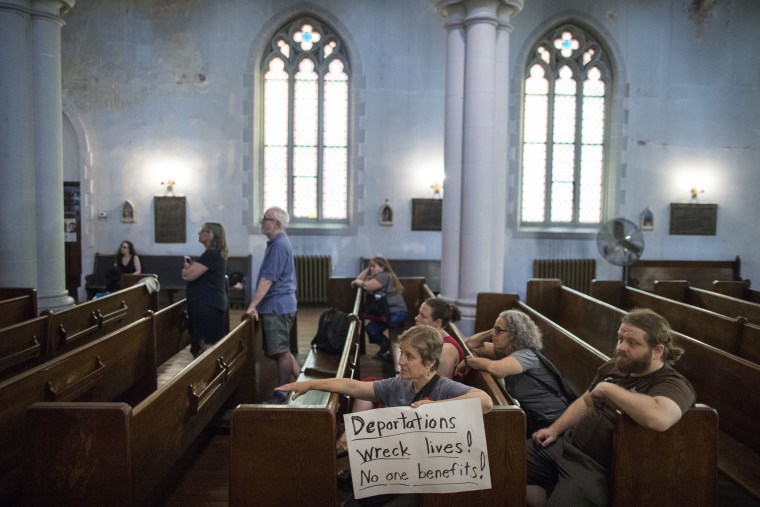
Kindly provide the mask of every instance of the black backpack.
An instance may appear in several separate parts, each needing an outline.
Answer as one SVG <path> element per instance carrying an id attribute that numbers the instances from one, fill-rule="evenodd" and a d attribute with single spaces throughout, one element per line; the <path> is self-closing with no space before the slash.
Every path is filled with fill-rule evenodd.
<path id="1" fill-rule="evenodd" d="M 539 351 L 534 348 L 530 349 L 535 353 L 539 360 L 556 378 L 560 387 L 560 391 L 558 391 L 527 371 L 523 372 L 527 375 L 543 385 L 548 390 L 559 398 L 564 400 L 569 405 L 578 398 L 578 397 L 572 388 L 562 374 L 554 364 Z"/>
<path id="2" fill-rule="evenodd" d="M 316 350 L 330 354 L 338 354 L 342 353 L 345 342 L 350 321 L 349 315 L 335 308 L 329 308 L 322 313 L 319 319 L 317 332 L 311 342 L 311 346 Z"/>

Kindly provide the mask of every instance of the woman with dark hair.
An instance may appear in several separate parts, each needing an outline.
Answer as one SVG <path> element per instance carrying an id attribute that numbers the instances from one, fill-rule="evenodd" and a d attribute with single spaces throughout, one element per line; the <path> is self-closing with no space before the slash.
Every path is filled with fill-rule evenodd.
<path id="1" fill-rule="evenodd" d="M 445 332 L 445 327 L 450 323 L 459 321 L 461 318 L 461 312 L 458 307 L 438 298 L 430 298 L 423 302 L 415 319 L 416 324 L 421 325 L 429 325 L 441 331 L 443 342 L 443 347 L 441 355 L 440 364 L 437 370 L 438 374 L 450 378 L 454 378 L 456 366 L 465 359 L 466 353 L 458 341 Z"/>
<path id="2" fill-rule="evenodd" d="M 186 294 L 191 342 L 191 352 L 196 357 L 224 336 L 228 327 L 227 314 L 228 305 L 225 287 L 226 263 L 228 255 L 228 250 L 224 228 L 220 223 L 206 222 L 199 232 L 199 242 L 204 245 L 205 251 L 195 262 L 186 258 L 181 274 L 183 280 L 187 280 Z"/>
<path id="3" fill-rule="evenodd" d="M 465 367 L 481 370 L 503 379 L 508 392 L 519 402 L 527 417 L 527 434 L 530 435 L 539 428 L 547 427 L 559 417 L 568 406 L 568 401 L 556 394 L 562 392 L 561 381 L 539 358 L 536 352 L 542 348 L 542 339 L 540 331 L 528 315 L 517 310 L 508 310 L 500 313 L 492 329 L 477 334 L 469 338 L 466 344 L 475 357 L 466 358 L 457 368 L 457 373 L 464 373 Z"/>
<path id="4" fill-rule="evenodd" d="M 123 240 L 114 258 L 113 266 L 106 274 L 106 289 L 109 293 L 121 289 L 121 274 L 139 274 L 143 271 L 140 258 L 136 253 L 133 243 L 131 241 Z"/>
<path id="5" fill-rule="evenodd" d="M 364 327 L 370 342 L 377 345 L 381 348 L 372 358 L 380 360 L 390 360 L 389 340 L 384 333 L 390 327 L 401 327 L 406 320 L 408 312 L 403 295 L 404 289 L 388 260 L 382 257 L 373 257 L 369 262 L 367 267 L 351 283 L 353 287 L 360 287 L 367 293 L 369 297 L 386 298 L 388 306 L 388 315 L 381 315 L 364 312 L 361 317 L 371 321 Z"/>

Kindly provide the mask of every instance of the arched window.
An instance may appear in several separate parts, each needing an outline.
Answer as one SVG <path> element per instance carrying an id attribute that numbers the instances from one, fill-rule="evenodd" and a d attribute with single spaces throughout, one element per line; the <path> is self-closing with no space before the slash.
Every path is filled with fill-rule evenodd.
<path id="1" fill-rule="evenodd" d="M 574 25 L 564 25 L 550 31 L 531 50 L 524 72 L 523 88 L 520 199 L 520 228 L 524 230 L 573 231 L 590 230 L 603 221 L 605 176 L 607 172 L 609 137 L 608 121 L 612 75 L 608 57 L 598 42 L 588 33 Z"/>
<path id="2" fill-rule="evenodd" d="M 262 190 L 263 209 L 276 205 L 288 208 L 292 224 L 313 225 L 348 222 L 349 198 L 348 184 L 349 164 L 349 62 L 340 39 L 316 20 L 301 18 L 280 29 L 271 40 L 262 62 L 263 90 Z"/>

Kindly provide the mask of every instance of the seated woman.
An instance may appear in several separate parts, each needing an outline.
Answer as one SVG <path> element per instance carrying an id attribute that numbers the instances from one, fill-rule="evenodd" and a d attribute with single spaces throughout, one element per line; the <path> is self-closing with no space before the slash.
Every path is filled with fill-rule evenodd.
<path id="1" fill-rule="evenodd" d="M 457 366 L 457 373 L 464 373 L 467 367 L 487 372 L 504 380 L 508 392 L 519 402 L 527 417 L 527 435 L 529 436 L 538 429 L 548 426 L 558 418 L 568 406 L 567 401 L 557 395 L 561 390 L 560 381 L 539 359 L 534 350 L 542 349 L 542 339 L 540 331 L 532 320 L 525 313 L 515 310 L 508 310 L 499 314 L 492 329 L 477 334 L 469 338 L 465 343 L 475 356 L 467 358 Z"/>
<path id="2" fill-rule="evenodd" d="M 384 332 L 390 327 L 397 327 L 403 325 L 406 320 L 408 312 L 403 295 L 404 288 L 391 266 L 389 261 L 382 257 L 373 257 L 369 262 L 367 267 L 350 283 L 354 287 L 361 287 L 369 296 L 384 297 L 387 302 L 388 310 L 387 316 L 364 311 L 361 317 L 370 321 L 365 328 L 369 341 L 379 346 L 379 350 L 372 358 L 380 360 L 390 360 L 390 352 L 389 341 Z"/>
<path id="3" fill-rule="evenodd" d="M 461 312 L 457 307 L 437 298 L 430 298 L 420 305 L 419 314 L 414 318 L 417 325 L 431 326 L 440 332 L 443 340 L 443 344 L 438 367 L 436 371 L 439 376 L 449 378 L 454 378 L 455 368 L 467 355 L 459 343 L 442 329 L 451 322 L 457 322 L 461 317 Z M 355 400 L 351 412 L 357 412 L 378 408 L 379 404 L 364 400 Z M 339 457 L 344 455 L 348 450 L 345 431 L 338 439 L 336 445 L 336 450 Z M 368 382 L 382 379 L 375 377 L 369 377 L 362 380 Z"/>
<path id="4" fill-rule="evenodd" d="M 340 393 L 354 398 L 373 402 L 378 401 L 389 407 L 402 406 L 418 407 L 424 404 L 439 401 L 475 398 L 480 400 L 482 412 L 487 413 L 494 407 L 491 398 L 483 391 L 440 376 L 436 372 L 439 365 L 443 343 L 440 331 L 430 326 L 414 326 L 398 337 L 401 354 L 399 360 L 400 376 L 369 382 L 344 378 L 318 379 L 292 383 L 275 388 L 279 391 L 292 393 L 293 400 L 310 390 L 316 390 Z M 359 504 L 383 505 L 396 499 L 397 495 L 380 495 L 360 500 Z"/>
<path id="5" fill-rule="evenodd" d="M 121 287 L 121 274 L 138 274 L 142 273 L 142 269 L 140 257 L 136 253 L 133 243 L 126 240 L 121 242 L 119 249 L 115 255 L 113 265 L 106 275 L 106 291 L 111 292 L 118 291 Z"/>

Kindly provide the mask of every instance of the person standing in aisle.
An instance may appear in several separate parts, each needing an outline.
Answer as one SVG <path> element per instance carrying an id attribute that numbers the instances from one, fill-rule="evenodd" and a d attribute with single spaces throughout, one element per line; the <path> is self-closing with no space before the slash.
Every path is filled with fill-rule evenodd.
<path id="1" fill-rule="evenodd" d="M 247 311 L 254 319 L 262 321 L 266 354 L 276 359 L 278 364 L 279 386 L 290 382 L 292 375 L 297 378 L 300 373 L 300 366 L 290 350 L 290 332 L 296 316 L 297 307 L 296 294 L 296 278 L 294 260 L 291 244 L 285 230 L 289 223 L 289 214 L 279 207 L 272 207 L 266 210 L 260 222 L 260 230 L 268 239 L 266 250 L 258 275 L 255 292 Z M 287 400 L 287 393 L 276 391 L 266 403 L 281 404 Z"/>

